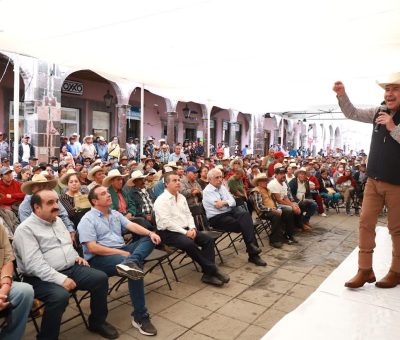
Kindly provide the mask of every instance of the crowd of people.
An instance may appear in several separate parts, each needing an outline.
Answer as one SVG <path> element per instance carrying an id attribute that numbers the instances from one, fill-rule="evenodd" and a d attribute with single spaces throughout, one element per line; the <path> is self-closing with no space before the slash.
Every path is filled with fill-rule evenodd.
<path id="1" fill-rule="evenodd" d="M 220 231 L 240 233 L 243 239 L 249 262 L 257 266 L 265 266 L 257 240 L 254 226 L 258 218 L 270 221 L 269 244 L 280 249 L 284 243 L 291 245 L 297 244 L 296 234 L 312 230 L 312 217 L 315 213 L 327 218 L 326 210 L 343 206 L 347 214 L 359 213 L 359 206 L 352 203 L 361 199 L 366 177 L 366 154 L 344 156 L 339 149 L 332 155 L 305 156 L 301 151 L 291 150 L 287 153 L 271 148 L 265 157 L 247 154 L 248 149 L 236 147 L 232 155 L 219 147 L 207 158 L 201 142 L 186 142 L 168 146 L 163 138 L 157 142 L 152 138 L 148 139 L 141 157 L 138 139 L 131 138 L 122 146 L 116 136 L 108 143 L 101 137 L 85 136 L 81 142 L 77 133 L 61 139 L 60 156 L 38 163 L 28 134 L 23 136 L 19 149 L 19 161 L 11 165 L 8 145 L 0 132 L 0 238 L 2 242 L 0 290 L 0 311 L 7 311 L 11 317 L 1 331 L 2 338 L 17 339 L 22 337 L 33 297 L 45 304 L 38 339 L 57 339 L 63 314 L 68 304 L 71 292 L 85 290 L 91 293 L 89 330 L 111 339 L 119 337 L 116 328 L 107 322 L 107 303 L 108 277 L 117 275 L 128 278 L 129 293 L 132 303 L 132 325 L 145 335 L 154 335 L 158 333 L 151 321 L 144 294 L 144 261 L 154 248 L 173 247 L 182 250 L 201 267 L 203 283 L 223 287 L 231 279 L 215 263 L 215 240 L 195 223 L 193 214 L 201 214 L 210 227 Z M 127 232 L 134 235 L 133 242 L 126 245 L 124 236 Z M 23 281 L 18 283 L 15 278 L 16 272 Z"/>

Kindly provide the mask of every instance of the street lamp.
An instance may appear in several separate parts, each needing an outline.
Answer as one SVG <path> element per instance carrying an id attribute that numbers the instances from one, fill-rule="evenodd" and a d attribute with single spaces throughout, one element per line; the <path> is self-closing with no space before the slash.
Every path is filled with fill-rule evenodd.
<path id="1" fill-rule="evenodd" d="M 108 110 L 111 107 L 113 99 L 113 95 L 111 95 L 109 90 L 107 90 L 107 93 L 103 96 L 105 105 Z"/>
<path id="2" fill-rule="evenodd" d="M 186 102 L 186 105 L 182 110 L 183 113 L 185 118 L 187 119 L 190 118 L 190 114 L 191 112 L 189 107 L 188 106 Z"/>

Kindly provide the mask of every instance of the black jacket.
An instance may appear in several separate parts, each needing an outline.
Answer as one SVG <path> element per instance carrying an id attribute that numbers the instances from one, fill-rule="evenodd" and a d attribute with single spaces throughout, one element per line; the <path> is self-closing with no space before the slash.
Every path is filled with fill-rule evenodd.
<path id="1" fill-rule="evenodd" d="M 297 195 L 298 185 L 298 180 L 297 178 L 293 178 L 289 183 L 289 188 L 293 196 L 293 198 L 296 202 L 300 202 L 299 201 L 296 196 Z M 305 197 L 307 199 L 312 199 L 312 195 L 311 195 L 309 183 L 307 179 L 306 178 L 305 183 L 306 190 Z"/>
<path id="2" fill-rule="evenodd" d="M 19 162 L 22 162 L 23 151 L 23 147 L 22 144 L 19 144 L 18 151 L 19 158 Z M 30 150 L 30 157 L 34 157 L 35 156 L 34 147 L 33 148 L 32 144 L 28 143 Z"/>

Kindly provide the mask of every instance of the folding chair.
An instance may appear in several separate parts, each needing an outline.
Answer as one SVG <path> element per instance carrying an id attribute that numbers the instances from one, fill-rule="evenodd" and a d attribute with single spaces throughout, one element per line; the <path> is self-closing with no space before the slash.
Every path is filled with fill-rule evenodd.
<path id="1" fill-rule="evenodd" d="M 78 298 L 76 291 L 72 291 L 70 294 L 70 299 L 71 297 L 74 299 L 76 306 L 78 310 L 78 313 L 73 315 L 67 319 L 62 321 L 61 324 L 62 325 L 76 318 L 81 317 L 87 329 L 89 328 L 88 322 L 84 313 L 80 305 L 81 299 Z M 30 312 L 30 318 L 34 325 L 36 332 L 39 333 L 40 329 L 37 320 L 42 314 L 40 311 L 45 307 L 45 303 L 37 299 L 35 299 L 37 302 L 37 306 L 33 306 Z M 24 278 L 18 270 L 16 260 L 13 260 L 15 269 L 14 272 L 15 273 L 14 278 L 16 281 L 23 282 Z M 89 293 L 88 291 L 83 295 L 88 295 Z"/>
<path id="2" fill-rule="evenodd" d="M 250 205 L 251 203 L 257 216 L 257 221 L 255 225 L 255 230 L 257 235 L 260 237 L 260 235 L 264 230 L 266 233 L 268 237 L 271 233 L 271 228 L 272 226 L 270 220 L 269 220 L 263 216 L 262 212 L 260 212 L 257 208 L 256 210 L 256 205 L 253 194 L 249 196 Z"/>

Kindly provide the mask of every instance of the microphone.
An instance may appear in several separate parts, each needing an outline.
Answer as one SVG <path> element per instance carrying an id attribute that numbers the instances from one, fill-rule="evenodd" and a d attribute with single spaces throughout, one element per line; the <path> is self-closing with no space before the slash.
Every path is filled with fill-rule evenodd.
<path id="1" fill-rule="evenodd" d="M 379 107 L 378 112 L 384 112 L 389 114 L 390 112 L 390 111 L 386 105 L 383 104 Z M 375 124 L 374 131 L 375 132 L 379 132 L 379 131 L 381 124 Z"/>

